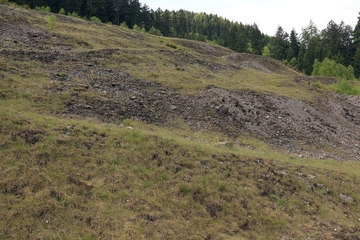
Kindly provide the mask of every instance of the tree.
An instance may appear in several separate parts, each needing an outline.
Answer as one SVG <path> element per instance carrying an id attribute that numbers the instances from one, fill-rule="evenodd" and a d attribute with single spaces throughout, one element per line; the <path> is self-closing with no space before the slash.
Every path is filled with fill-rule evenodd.
<path id="1" fill-rule="evenodd" d="M 340 79 L 349 80 L 354 79 L 354 72 L 352 67 L 346 67 L 343 65 L 327 58 L 325 58 L 321 63 L 317 60 L 315 60 L 313 67 L 312 75 L 315 76 L 326 76 L 335 77 Z"/>
<path id="2" fill-rule="evenodd" d="M 260 31 L 258 27 L 255 23 L 249 27 L 248 36 L 251 44 L 252 52 L 253 53 L 259 55 L 263 54 L 262 53 L 262 50 L 264 46 L 263 44 L 261 31 Z"/>
<path id="3" fill-rule="evenodd" d="M 319 32 L 315 24 L 311 21 L 310 22 L 308 26 L 308 27 L 302 29 L 301 40 L 300 48 L 299 49 L 298 61 L 297 68 L 309 75 L 312 73 L 314 60 L 319 58 L 320 62 L 323 58 L 323 57 L 321 53 L 320 39 Z"/>
<path id="4" fill-rule="evenodd" d="M 306 45 L 304 46 L 307 47 L 310 41 L 313 37 L 317 37 L 319 34 L 318 28 L 316 26 L 311 19 L 309 25 L 305 28 L 302 29 L 301 40 L 302 43 Z"/>
<path id="5" fill-rule="evenodd" d="M 287 58 L 287 59 L 289 62 L 294 58 L 298 58 L 300 46 L 299 40 L 296 32 L 293 28 L 290 34 L 290 45 L 288 49 Z"/>
<path id="6" fill-rule="evenodd" d="M 329 58 L 335 60 L 335 61 L 347 66 L 352 62 L 352 57 L 354 54 L 353 41 L 352 34 L 352 30 L 351 26 L 345 25 L 343 21 L 339 25 L 331 20 L 328 24 L 326 29 L 324 29 L 321 33 L 322 46 L 324 50 L 324 55 Z"/>
<path id="7" fill-rule="evenodd" d="M 341 37 L 340 36 L 340 28 L 332 19 L 328 24 L 326 28 L 321 32 L 321 35 L 323 47 L 325 51 L 325 56 L 331 59 L 338 54 L 340 54 Z"/>
<path id="8" fill-rule="evenodd" d="M 66 15 L 65 9 L 63 8 L 62 7 L 59 11 L 59 14 L 64 15 Z"/>
<path id="9" fill-rule="evenodd" d="M 315 59 L 319 59 L 318 56 L 319 56 L 318 52 L 319 40 L 319 36 L 314 36 L 316 37 L 311 38 L 303 58 L 303 70 L 305 73 L 305 74 L 309 75 L 312 73 L 313 69 L 313 64 L 315 60 Z"/>
<path id="10" fill-rule="evenodd" d="M 354 35 L 353 33 L 354 41 L 353 43 L 354 45 L 355 52 L 353 60 L 354 74 L 356 78 L 360 78 L 360 13 L 359 11 L 358 21 L 354 29 Z"/>
<path id="11" fill-rule="evenodd" d="M 360 78 L 360 45 L 359 45 L 356 50 L 354 56 L 353 66 L 354 70 L 354 75 L 356 78 Z"/>
<path id="12" fill-rule="evenodd" d="M 266 46 L 264 46 L 262 53 L 263 57 L 264 56 L 270 57 L 271 55 L 269 48 Z"/>
<path id="13" fill-rule="evenodd" d="M 153 25 L 153 20 L 151 11 L 148 5 L 144 4 L 140 9 L 140 22 L 139 26 L 143 28 L 145 28 L 145 30 L 149 30 Z"/>
<path id="14" fill-rule="evenodd" d="M 148 33 L 153 35 L 162 36 L 162 35 L 161 31 L 157 29 L 153 26 L 152 26 L 148 32 Z"/>
<path id="15" fill-rule="evenodd" d="M 288 39 L 289 37 L 288 33 L 285 32 L 281 26 L 278 26 L 277 33 L 276 31 L 275 37 L 272 38 L 270 44 L 269 49 L 270 47 L 271 56 L 276 59 L 281 60 L 282 60 L 286 59 L 287 55 L 287 52 L 290 44 Z"/>

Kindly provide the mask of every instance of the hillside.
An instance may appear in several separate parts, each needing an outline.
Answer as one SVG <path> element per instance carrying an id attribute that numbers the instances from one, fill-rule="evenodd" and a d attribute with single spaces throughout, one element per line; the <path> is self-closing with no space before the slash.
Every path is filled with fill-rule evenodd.
<path id="1" fill-rule="evenodd" d="M 237 53 L 222 47 L 200 42 L 154 36 L 120 27 L 96 23 L 57 14 L 53 30 L 48 28 L 49 14 L 24 9 L 9 5 L 0 5 L 0 149 L 2 174 L 0 178 L 0 239 L 307 239 L 360 239 L 359 179 L 360 161 L 359 97 L 338 95 L 318 86 L 325 86 L 332 83 L 335 79 L 306 77 L 278 61 L 266 57 Z"/>

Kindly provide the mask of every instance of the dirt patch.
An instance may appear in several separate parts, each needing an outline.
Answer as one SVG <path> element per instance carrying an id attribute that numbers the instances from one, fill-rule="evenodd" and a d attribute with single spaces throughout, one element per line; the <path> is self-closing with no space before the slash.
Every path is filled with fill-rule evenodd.
<path id="1" fill-rule="evenodd" d="M 73 90 L 73 100 L 66 104 L 67 112 L 81 116 L 95 117 L 108 122 L 120 122 L 127 118 L 133 118 L 151 124 L 163 125 L 172 120 L 181 119 L 194 131 L 203 130 L 219 131 L 231 137 L 235 138 L 245 132 L 258 136 L 275 146 L 296 154 L 315 157 L 344 159 L 349 158 L 360 159 L 360 155 L 358 151 L 360 115 L 359 97 L 351 97 L 332 94 L 325 95 L 312 103 L 307 103 L 294 99 L 249 91 L 231 91 L 211 86 L 207 89 L 200 91 L 194 96 L 181 95 L 176 90 L 168 88 L 160 84 L 133 78 L 128 74 L 120 69 L 116 70 L 91 67 L 97 78 L 88 78 L 85 84 L 81 85 L 58 81 L 60 83 L 53 91 L 64 91 Z M 85 67 L 73 71 L 70 75 L 85 79 L 89 70 Z M 84 92 L 93 93 L 99 97 L 88 97 L 93 94 L 84 94 Z M 81 91 L 76 90 L 80 87 Z"/>
<path id="2" fill-rule="evenodd" d="M 56 48 L 58 50 L 69 50 L 72 48 L 69 46 L 64 44 L 60 38 L 54 34 L 50 34 L 45 30 L 21 23 L 10 23 L 4 22 L 0 20 L 0 47 L 3 49 L 27 49 L 31 50 L 35 49 L 40 50 L 49 51 Z"/>

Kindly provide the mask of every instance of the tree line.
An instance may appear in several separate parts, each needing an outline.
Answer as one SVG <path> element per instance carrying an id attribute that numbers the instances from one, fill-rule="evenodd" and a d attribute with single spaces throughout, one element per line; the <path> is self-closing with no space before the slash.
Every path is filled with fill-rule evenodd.
<path id="1" fill-rule="evenodd" d="M 47 6 L 55 13 L 61 12 L 69 15 L 87 18 L 95 17 L 106 23 L 110 22 L 113 24 L 127 26 L 132 29 L 140 30 L 168 37 L 175 37 L 210 42 L 224 46 L 238 52 L 244 52 L 269 56 L 282 61 L 309 75 L 313 73 L 315 61 L 321 62 L 325 59 L 329 59 L 350 69 L 356 78 L 360 78 L 360 12 L 357 24 L 354 29 L 342 22 L 338 24 L 331 20 L 325 29 L 319 30 L 311 20 L 307 27 L 303 28 L 300 34 L 293 29 L 290 33 L 285 32 L 280 25 L 274 36 L 269 36 L 261 32 L 257 25 L 231 21 L 215 14 L 199 13 L 184 10 L 172 11 L 159 9 L 153 10 L 147 5 L 141 3 L 137 0 L 66 0 L 62 1 L 54 0 L 9 0 L 19 5 L 26 5 L 32 8 Z"/>

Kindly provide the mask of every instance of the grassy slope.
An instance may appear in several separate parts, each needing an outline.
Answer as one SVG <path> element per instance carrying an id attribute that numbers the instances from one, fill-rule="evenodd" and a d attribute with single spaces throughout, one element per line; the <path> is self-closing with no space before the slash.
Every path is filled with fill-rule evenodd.
<path id="1" fill-rule="evenodd" d="M 66 72 L 84 63 L 45 64 L 37 60 L 24 61 L 16 56 L 10 59 L 0 55 L 0 66 L 2 77 L 0 83 L 0 154 L 1 158 L 0 195 L 0 238 L 15 239 L 141 239 L 279 239 L 283 236 L 287 239 L 311 237 L 334 238 L 341 236 L 358 236 L 359 200 L 359 162 L 340 162 L 329 160 L 306 159 L 280 153 L 263 143 L 248 136 L 242 136 L 243 147 L 213 147 L 218 140 L 226 140 L 224 136 L 214 133 L 197 133 L 175 123 L 173 129 L 127 121 L 134 129 L 99 122 L 95 119 L 72 119 L 68 116 L 60 114 L 64 103 L 71 94 L 67 92 L 54 94 L 48 91 L 53 85 L 48 73 L 55 71 Z M 232 89 L 254 89 L 311 101 L 315 93 L 293 84 L 291 76 L 268 74 L 245 68 L 240 71 L 225 67 L 233 63 L 221 57 L 221 51 L 225 55 L 234 54 L 228 50 L 214 46 L 220 55 L 202 53 L 179 40 L 156 37 L 113 26 L 95 24 L 81 20 L 65 21 L 59 16 L 53 33 L 65 40 L 74 53 L 104 49 L 116 49 L 120 51 L 105 59 L 93 58 L 84 61 L 95 62 L 107 68 L 123 68 L 132 75 L 161 83 L 177 89 L 184 94 L 196 94 L 196 90 L 212 85 Z M 46 15 L 17 8 L 20 14 L 13 16 L 18 22 L 26 19 L 34 26 L 46 29 Z M 204 58 L 214 65 L 210 68 L 195 62 Z M 353 202 L 341 200 L 339 193 L 351 197 Z M 178 49 L 168 48 L 167 43 L 173 43 Z"/>

